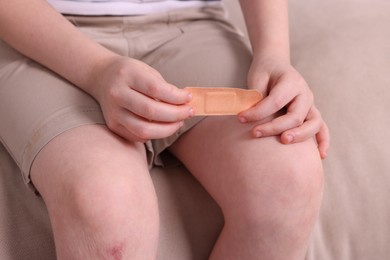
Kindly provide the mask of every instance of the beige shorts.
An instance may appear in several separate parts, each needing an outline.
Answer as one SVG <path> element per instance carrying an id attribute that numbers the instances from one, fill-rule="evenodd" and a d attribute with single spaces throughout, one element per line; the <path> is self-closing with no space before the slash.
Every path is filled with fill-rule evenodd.
<path id="1" fill-rule="evenodd" d="M 158 70 L 167 81 L 179 87 L 198 86 L 246 87 L 246 76 L 251 60 L 251 53 L 241 34 L 225 20 L 225 11 L 220 7 L 207 7 L 209 8 L 180 10 L 171 12 L 144 16 L 116 17 L 93 17 L 67 16 L 68 19 L 90 38 L 119 54 L 141 60 Z M 0 139 L 20 168 L 26 183 L 30 183 L 29 172 L 34 159 L 39 152 L 51 139 L 67 130 L 83 125 L 92 124 L 105 124 L 99 105 L 92 97 L 59 76 L 14 50 L 5 43 L 0 40 Z M 150 165 L 164 165 L 160 154 L 180 136 L 203 118 L 196 117 L 187 121 L 181 130 L 167 138 L 149 141 L 145 146 L 148 152 Z"/>

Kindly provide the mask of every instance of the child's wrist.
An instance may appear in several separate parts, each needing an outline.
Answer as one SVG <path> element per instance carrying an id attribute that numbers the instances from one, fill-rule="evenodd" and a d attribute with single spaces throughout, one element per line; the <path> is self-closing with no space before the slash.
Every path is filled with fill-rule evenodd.
<path id="1" fill-rule="evenodd" d="M 253 50 L 253 59 L 256 60 L 278 60 L 284 63 L 290 63 L 290 54 L 288 50 L 282 51 L 280 49 L 276 48 L 258 48 Z"/>

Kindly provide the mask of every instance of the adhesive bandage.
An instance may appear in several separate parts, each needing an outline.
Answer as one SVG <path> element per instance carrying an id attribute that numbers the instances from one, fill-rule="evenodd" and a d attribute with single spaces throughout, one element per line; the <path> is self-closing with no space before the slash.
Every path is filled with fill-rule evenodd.
<path id="1" fill-rule="evenodd" d="M 191 93 L 193 97 L 189 103 L 194 109 L 194 115 L 197 116 L 224 115 L 236 115 L 240 112 L 246 110 L 250 108 L 256 104 L 262 99 L 262 95 L 259 91 L 255 90 L 251 90 L 235 88 L 221 88 L 191 87 L 184 88 Z"/>

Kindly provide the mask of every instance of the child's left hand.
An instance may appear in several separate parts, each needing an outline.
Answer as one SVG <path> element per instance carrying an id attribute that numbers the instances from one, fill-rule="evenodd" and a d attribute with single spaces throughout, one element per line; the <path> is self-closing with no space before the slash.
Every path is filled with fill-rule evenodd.
<path id="1" fill-rule="evenodd" d="M 308 85 L 301 75 L 287 62 L 275 59 L 258 59 L 254 58 L 248 76 L 248 84 L 249 88 L 256 89 L 262 92 L 265 97 L 259 104 L 254 107 L 239 114 L 239 120 L 244 123 L 260 121 L 276 114 L 284 108 L 286 109 L 284 113 L 270 121 L 256 125 L 253 129 L 253 136 L 258 137 L 281 135 L 281 142 L 285 144 L 300 142 L 304 141 L 315 136 L 317 141 L 320 154 L 323 160 L 326 156 L 330 140 L 328 128 L 317 108 L 315 107 L 313 99 L 313 94 Z"/>

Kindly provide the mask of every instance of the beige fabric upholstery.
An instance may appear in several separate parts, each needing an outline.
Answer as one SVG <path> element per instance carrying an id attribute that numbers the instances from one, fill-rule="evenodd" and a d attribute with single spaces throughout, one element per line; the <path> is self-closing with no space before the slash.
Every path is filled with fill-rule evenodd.
<path id="1" fill-rule="evenodd" d="M 307 255 L 307 260 L 328 260 L 387 259 L 390 254 L 390 230 L 388 226 L 390 218 L 390 138 L 386 135 L 390 124 L 390 118 L 387 114 L 390 109 L 390 2 L 386 0 L 314 0 L 310 1 L 290 0 L 292 61 L 310 84 L 316 96 L 316 101 L 331 129 L 332 145 L 328 158 L 324 162 L 326 174 L 326 187 L 323 207 Z M 158 259 L 206 259 L 222 225 L 221 213 L 209 196 L 183 168 L 174 168 L 169 170 L 153 169 L 152 174 L 159 198 L 162 223 Z M 0 145 L 0 260 L 29 260 L 54 259 L 55 255 L 50 226 L 43 202 L 25 188 L 18 169 L 4 148 Z M 242 18 L 238 14 L 237 1 L 227 0 L 234 20 L 242 27 Z"/>
<path id="2" fill-rule="evenodd" d="M 293 63 L 304 75 L 315 92 L 317 104 L 329 124 L 332 138 L 332 146 L 328 158 L 324 163 L 326 174 L 326 184 L 324 202 L 319 222 L 315 230 L 312 243 L 308 255 L 308 259 L 355 259 L 388 259 L 390 255 L 390 231 L 388 227 L 390 218 L 390 138 L 387 134 L 390 126 L 390 54 L 390 2 L 385 0 L 348 0 L 306 1 L 292 0 L 291 5 Z"/>

